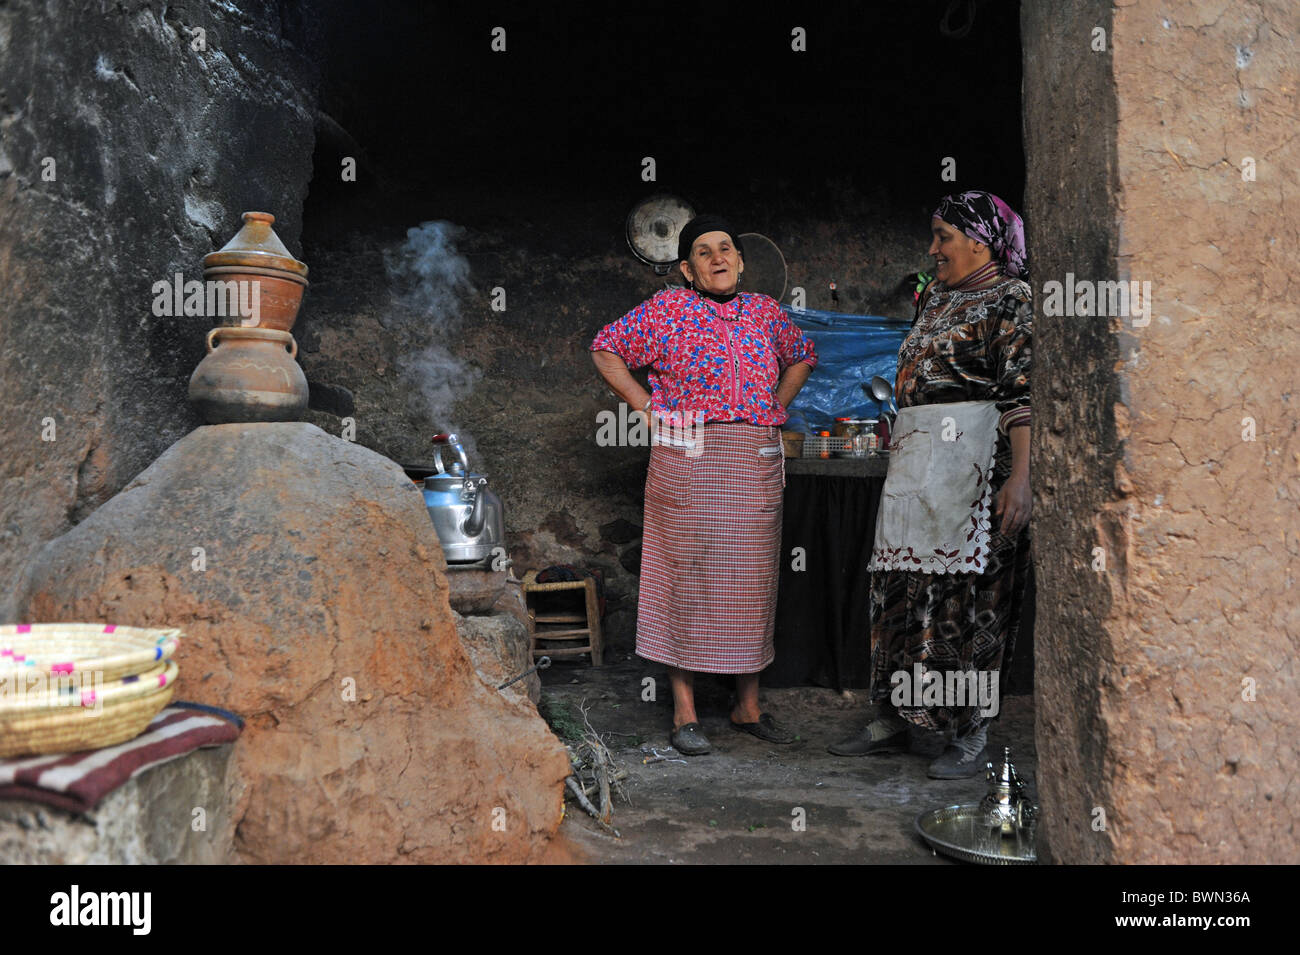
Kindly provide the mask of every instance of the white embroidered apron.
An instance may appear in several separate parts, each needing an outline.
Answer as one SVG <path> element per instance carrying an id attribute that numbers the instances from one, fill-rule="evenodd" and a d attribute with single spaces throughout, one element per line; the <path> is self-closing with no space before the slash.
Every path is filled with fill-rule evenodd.
<path id="1" fill-rule="evenodd" d="M 894 424 L 887 477 L 881 497 L 869 570 L 875 571 L 900 569 L 930 573 L 983 573 L 988 559 L 992 500 L 991 481 L 996 447 L 999 413 L 991 400 L 923 405 L 901 409 Z"/>

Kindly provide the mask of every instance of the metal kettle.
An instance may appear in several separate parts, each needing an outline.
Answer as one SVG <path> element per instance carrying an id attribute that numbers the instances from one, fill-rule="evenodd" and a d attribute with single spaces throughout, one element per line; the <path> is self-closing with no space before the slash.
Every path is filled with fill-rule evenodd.
<path id="1" fill-rule="evenodd" d="M 425 504 L 441 543 L 448 564 L 484 562 L 492 557 L 494 548 L 504 545 L 504 529 L 503 506 L 499 497 L 487 488 L 488 480 L 484 475 L 470 473 L 467 455 L 456 434 L 442 433 L 434 436 L 436 473 L 425 478 L 423 488 Z M 441 449 L 447 445 L 456 452 L 457 460 L 444 467 Z"/>

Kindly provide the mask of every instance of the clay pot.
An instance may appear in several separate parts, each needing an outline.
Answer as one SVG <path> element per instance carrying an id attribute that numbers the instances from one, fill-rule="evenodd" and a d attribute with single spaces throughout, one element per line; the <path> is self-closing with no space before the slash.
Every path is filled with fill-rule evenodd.
<path id="1" fill-rule="evenodd" d="M 287 332 L 291 330 L 295 322 L 305 289 L 306 284 L 286 277 L 286 273 L 248 267 L 219 267 L 204 269 L 205 280 L 231 281 L 257 283 L 257 295 L 255 300 L 250 297 L 246 300 L 257 302 L 257 315 L 229 316 L 224 323 L 229 326 L 254 327 Z"/>
<path id="2" fill-rule="evenodd" d="M 295 360 L 297 352 L 296 342 L 288 332 L 262 328 L 218 327 L 210 330 L 207 337 L 208 353 L 195 369 L 189 384 L 189 398 L 206 422 L 213 424 L 239 422 L 295 421 L 300 419 L 308 404 L 308 387 L 305 376 Z"/>
<path id="3" fill-rule="evenodd" d="M 292 329 L 307 285 L 308 267 L 290 254 L 271 227 L 275 220 L 274 214 L 262 212 L 245 212 L 242 216 L 245 225 L 223 248 L 204 257 L 204 275 L 206 280 L 258 282 L 258 316 L 230 316 L 229 324 L 244 327 L 257 327 L 287 332 Z"/>

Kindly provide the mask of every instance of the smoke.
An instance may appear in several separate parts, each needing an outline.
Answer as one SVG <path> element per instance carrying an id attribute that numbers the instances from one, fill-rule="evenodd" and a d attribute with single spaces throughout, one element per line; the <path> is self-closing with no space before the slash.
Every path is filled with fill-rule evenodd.
<path id="1" fill-rule="evenodd" d="M 460 315 L 460 295 L 474 291 L 469 279 L 470 266 L 467 260 L 456 251 L 456 243 L 467 232 L 464 228 L 446 221 L 429 221 L 408 230 L 405 241 L 395 249 L 387 250 L 385 254 L 386 267 L 395 291 L 394 298 L 405 307 L 428 314 L 433 322 L 458 322 Z"/>
<path id="2" fill-rule="evenodd" d="M 473 292 L 468 261 L 455 248 L 467 230 L 448 221 L 429 221 L 408 230 L 405 241 L 385 253 L 385 263 L 392 291 L 392 318 L 413 333 L 414 342 L 410 353 L 399 362 L 399 369 L 428 418 L 431 432 L 461 430 L 451 417 L 453 405 L 475 387 L 482 374 L 453 355 L 447 346 L 461 325 L 461 300 Z M 473 442 L 464 434 L 460 435 L 468 451 Z"/>

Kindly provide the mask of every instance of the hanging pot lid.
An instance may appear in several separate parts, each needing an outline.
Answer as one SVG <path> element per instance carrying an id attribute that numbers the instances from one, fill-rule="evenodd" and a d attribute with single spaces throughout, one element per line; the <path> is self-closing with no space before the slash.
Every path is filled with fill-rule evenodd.
<path id="1" fill-rule="evenodd" d="M 285 277 L 306 284 L 308 266 L 292 256 L 272 228 L 276 216 L 267 212 L 249 211 L 242 214 L 244 225 L 234 237 L 222 248 L 205 256 L 203 261 L 205 269 L 236 266 L 265 268 L 287 273 Z"/>
<path id="2" fill-rule="evenodd" d="M 738 236 L 744 247 L 743 259 L 744 270 L 740 277 L 739 291 L 755 292 L 767 295 L 780 302 L 786 290 L 787 278 L 787 268 L 783 255 L 773 241 L 760 233 L 745 233 Z"/>
<path id="3" fill-rule="evenodd" d="M 648 264 L 656 266 L 656 272 L 677 262 L 677 242 L 682 229 L 696 214 L 691 205 L 679 197 L 667 194 L 660 194 L 641 201 L 629 213 L 626 224 L 626 235 L 629 246 L 638 259 Z"/>

